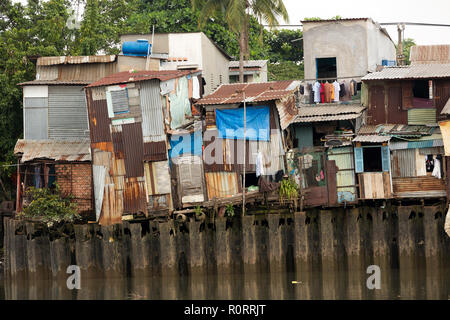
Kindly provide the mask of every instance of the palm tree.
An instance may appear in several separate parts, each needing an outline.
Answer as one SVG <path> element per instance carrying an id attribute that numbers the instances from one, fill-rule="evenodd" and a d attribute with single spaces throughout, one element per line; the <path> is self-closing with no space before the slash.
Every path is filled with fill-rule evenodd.
<path id="1" fill-rule="evenodd" d="M 239 80 L 242 84 L 244 80 L 244 60 L 250 58 L 249 41 L 249 23 L 251 15 L 255 16 L 260 22 L 264 21 L 271 27 L 278 24 L 278 16 L 287 22 L 289 21 L 289 16 L 282 0 L 191 0 L 194 9 L 200 9 L 200 24 L 204 24 L 208 19 L 217 16 L 223 16 L 228 25 L 232 31 L 239 35 L 240 56 L 239 71 Z"/>

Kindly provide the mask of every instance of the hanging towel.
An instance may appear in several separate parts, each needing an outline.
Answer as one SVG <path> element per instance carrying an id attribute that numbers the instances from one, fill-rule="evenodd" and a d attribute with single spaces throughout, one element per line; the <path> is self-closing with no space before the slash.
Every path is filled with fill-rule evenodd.
<path id="1" fill-rule="evenodd" d="M 193 77 L 193 98 L 196 99 L 200 99 L 201 94 L 200 89 L 200 85 L 198 77 Z"/>
<path id="2" fill-rule="evenodd" d="M 434 168 L 432 172 L 432 176 L 437 177 L 435 178 L 441 179 L 441 168 L 440 161 L 439 159 L 435 159 L 434 162 Z"/>
<path id="3" fill-rule="evenodd" d="M 263 156 L 261 152 L 259 152 L 257 153 L 256 162 L 256 176 L 258 177 L 264 174 Z"/>
<path id="4" fill-rule="evenodd" d="M 333 82 L 334 92 L 334 102 L 339 102 L 340 95 L 340 91 L 341 87 L 339 83 L 336 81 Z"/>

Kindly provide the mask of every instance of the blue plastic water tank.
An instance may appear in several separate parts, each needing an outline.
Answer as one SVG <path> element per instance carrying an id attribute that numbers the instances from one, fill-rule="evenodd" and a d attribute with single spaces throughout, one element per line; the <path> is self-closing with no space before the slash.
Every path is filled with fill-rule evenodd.
<path id="1" fill-rule="evenodd" d="M 135 41 L 127 41 L 123 43 L 122 48 L 123 55 L 132 56 L 147 56 L 147 53 L 151 53 L 151 49 L 152 45 L 150 44 L 149 44 L 148 40 L 139 40 Z"/>

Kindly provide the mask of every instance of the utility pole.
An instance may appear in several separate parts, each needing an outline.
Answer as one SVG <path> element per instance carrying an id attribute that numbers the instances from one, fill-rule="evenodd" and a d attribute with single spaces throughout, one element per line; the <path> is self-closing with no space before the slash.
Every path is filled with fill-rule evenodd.
<path id="1" fill-rule="evenodd" d="M 246 174 L 246 103 L 245 90 L 243 90 L 244 104 L 244 156 L 243 175 L 243 192 L 242 197 L 243 195 L 242 204 L 242 217 L 246 216 L 245 215 L 245 196 L 246 190 L 245 192 Z"/>
<path id="2" fill-rule="evenodd" d="M 399 66 L 403 66 L 405 61 L 405 57 L 403 53 L 403 33 L 405 29 L 405 24 L 398 24 L 397 27 L 398 33 L 398 37 L 397 56 L 397 65 Z"/>

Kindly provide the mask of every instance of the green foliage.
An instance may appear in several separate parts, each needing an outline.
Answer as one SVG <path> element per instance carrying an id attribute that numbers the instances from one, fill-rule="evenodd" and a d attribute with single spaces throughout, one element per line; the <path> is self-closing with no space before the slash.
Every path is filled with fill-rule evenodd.
<path id="1" fill-rule="evenodd" d="M 59 186 L 56 184 L 56 188 L 52 190 L 48 188 L 39 188 L 31 187 L 26 190 L 26 197 L 30 199 L 30 201 L 28 205 L 24 207 L 23 212 L 19 214 L 25 218 L 38 219 L 45 223 L 52 222 L 72 222 L 81 218 L 77 212 L 77 205 L 73 201 L 73 196 L 62 197 Z"/>
<path id="2" fill-rule="evenodd" d="M 225 212 L 228 217 L 232 217 L 236 214 L 235 213 L 234 207 L 232 203 L 226 205 Z"/>
<path id="3" fill-rule="evenodd" d="M 302 32 L 298 30 L 280 29 L 282 30 L 275 30 L 272 32 L 266 32 L 265 39 L 266 44 L 269 48 L 269 58 L 270 62 L 291 61 L 298 62 L 303 59 L 303 40 L 301 39 L 303 36 Z"/>
<path id="4" fill-rule="evenodd" d="M 298 79 L 296 80 L 304 79 L 304 64 L 298 64 L 294 62 L 290 61 L 282 61 L 278 63 L 270 63 L 268 66 L 268 81 L 274 81 L 289 80 Z"/>
<path id="5" fill-rule="evenodd" d="M 302 20 L 307 21 L 318 21 L 322 20 L 322 18 L 318 17 L 306 17 Z"/>
<path id="6" fill-rule="evenodd" d="M 416 44 L 414 40 L 410 38 L 405 38 L 402 43 L 403 47 L 403 54 L 405 57 L 405 64 L 408 65 L 411 63 L 410 60 L 410 51 L 411 47 L 416 45 Z"/>
<path id="7" fill-rule="evenodd" d="M 299 194 L 298 190 L 298 186 L 292 178 L 288 178 L 281 181 L 281 184 L 279 192 L 281 202 L 283 202 L 287 200 L 295 200 L 297 199 Z"/>

